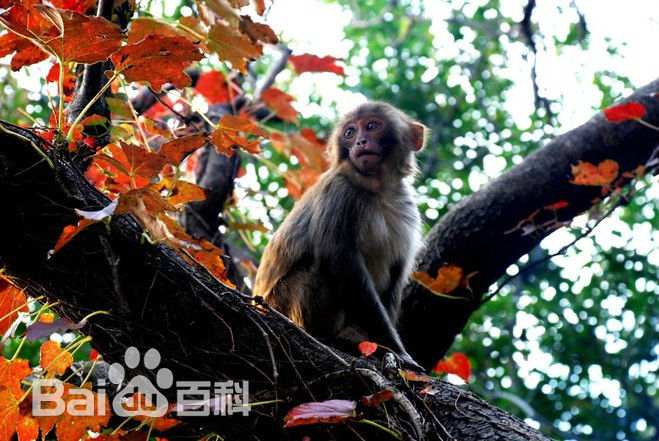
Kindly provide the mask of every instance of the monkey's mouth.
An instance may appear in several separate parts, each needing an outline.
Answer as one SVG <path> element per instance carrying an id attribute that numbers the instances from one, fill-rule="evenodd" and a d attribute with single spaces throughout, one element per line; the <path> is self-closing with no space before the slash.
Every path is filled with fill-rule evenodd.
<path id="1" fill-rule="evenodd" d="M 367 150 L 362 150 L 357 153 L 357 158 L 359 158 L 372 159 L 372 160 L 380 158 L 381 155 L 379 153 Z"/>

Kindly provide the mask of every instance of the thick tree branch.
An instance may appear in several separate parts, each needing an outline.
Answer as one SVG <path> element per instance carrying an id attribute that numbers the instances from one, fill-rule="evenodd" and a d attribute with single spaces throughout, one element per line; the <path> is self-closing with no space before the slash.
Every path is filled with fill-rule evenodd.
<path id="1" fill-rule="evenodd" d="M 587 123 L 558 137 L 482 189 L 463 200 L 436 224 L 428 235 L 425 249 L 417 258 L 418 269 L 434 276 L 441 265 L 448 263 L 462 267 L 465 274 L 475 273 L 469 280 L 470 290 L 461 288 L 451 293 L 465 300 L 452 300 L 435 296 L 415 282 L 407 286 L 400 327 L 406 346 L 415 359 L 428 366 L 441 358 L 477 307 L 489 286 L 503 275 L 506 268 L 527 253 L 554 229 L 540 228 L 525 236 L 523 229 L 514 229 L 519 222 L 540 210 L 533 218 L 535 225 L 541 225 L 554 219 L 554 211 L 542 207 L 565 200 L 569 205 L 556 211 L 557 222 L 567 221 L 590 208 L 601 195 L 601 187 L 577 186 L 568 182 L 572 176 L 571 166 L 581 160 L 597 164 L 606 159 L 614 159 L 619 165 L 620 173 L 631 171 L 646 163 L 659 143 L 659 132 L 633 121 L 618 123 L 607 122 L 601 113 Z M 638 101 L 645 105 L 647 113 L 642 120 L 659 126 L 659 100 L 655 95 L 659 89 L 659 79 L 633 93 L 626 101 Z M 428 345 L 427 338 L 433 338 L 433 345 Z M 629 182 L 629 178 L 623 178 L 621 185 Z"/>
<path id="2" fill-rule="evenodd" d="M 0 265 L 32 295 L 43 295 L 60 302 L 57 312 L 76 322 L 92 311 L 111 310 L 111 315 L 95 316 L 83 331 L 93 337 L 93 344 L 109 362 L 120 361 L 126 346 L 136 346 L 142 351 L 152 347 L 160 351 L 164 365 L 172 370 L 176 380 L 249 380 L 250 402 L 278 400 L 275 404 L 254 407 L 249 416 L 195 418 L 178 431 L 183 435 L 201 435 L 213 431 L 228 439 L 244 439 L 247 432 L 254 439 L 300 439 L 308 434 L 313 440 L 336 439 L 372 439 L 385 437 L 383 432 L 374 427 L 356 422 L 282 429 L 282 416 L 294 405 L 304 402 L 340 398 L 355 400 L 385 388 L 396 392 L 385 408 L 360 408 L 366 417 L 399 432 L 405 439 L 454 440 L 473 439 L 502 440 L 543 440 L 547 439 L 517 419 L 487 404 L 467 391 L 437 380 L 430 381 L 437 393 L 433 395 L 419 395 L 422 383 L 406 385 L 398 376 L 386 377 L 374 362 L 341 354 L 310 337 L 287 319 L 263 306 L 255 306 L 252 298 L 226 287 L 164 245 L 152 245 L 142 240 L 142 230 L 133 218 L 127 215 L 114 217 L 108 230 L 101 224 L 87 228 L 50 259 L 48 253 L 65 225 L 77 222 L 73 209 L 98 209 L 108 204 L 108 199 L 93 188 L 65 157 L 52 155 L 57 168 L 53 171 L 25 138 L 39 145 L 41 141 L 28 131 L 3 123 L 0 132 L 0 197 L 8 208 L 0 218 L 3 239 L 0 243 Z M 152 371 L 139 366 L 128 375 L 140 373 L 154 380 Z M 162 391 L 172 397 L 173 389 Z"/>

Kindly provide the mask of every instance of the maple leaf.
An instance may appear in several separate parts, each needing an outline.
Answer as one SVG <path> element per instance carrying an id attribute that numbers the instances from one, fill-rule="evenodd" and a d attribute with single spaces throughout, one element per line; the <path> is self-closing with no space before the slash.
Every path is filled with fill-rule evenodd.
<path id="1" fill-rule="evenodd" d="M 63 88 L 64 98 L 67 102 L 71 100 L 75 87 L 75 82 L 76 78 L 69 68 L 65 68 L 63 78 Z M 55 63 L 51 68 L 48 73 L 46 77 L 46 82 L 59 82 L 60 70 L 60 63 Z"/>
<path id="2" fill-rule="evenodd" d="M 25 293 L 4 279 L 0 277 L 0 335 L 4 335 L 9 328 L 18 317 L 19 312 L 27 312 L 28 310 Z"/>
<path id="3" fill-rule="evenodd" d="M 291 409 L 284 418 L 285 422 L 284 427 L 289 427 L 320 423 L 336 423 L 354 419 L 356 418 L 356 402 L 347 400 L 337 399 L 321 402 L 310 402 L 299 405 Z"/>
<path id="4" fill-rule="evenodd" d="M 73 355 L 60 347 L 59 343 L 49 340 L 42 345 L 40 349 L 40 364 L 46 373 L 49 373 L 61 375 L 73 364 Z"/>
<path id="5" fill-rule="evenodd" d="M 49 54 L 43 51 L 37 46 L 32 43 L 28 40 L 16 34 L 10 32 L 0 36 L 0 58 L 13 54 L 10 64 L 11 71 L 19 71 L 22 67 L 37 63 L 48 58 Z"/>
<path id="6" fill-rule="evenodd" d="M 202 147 L 206 144 L 207 140 L 205 136 L 200 134 L 196 134 L 175 139 L 164 144 L 160 148 L 158 152 L 161 155 L 165 158 L 167 163 L 177 166 L 183 161 L 183 159 L 191 153 Z"/>
<path id="7" fill-rule="evenodd" d="M 330 56 L 320 57 L 310 54 L 300 54 L 302 55 L 291 56 L 288 61 L 292 64 L 296 72 L 299 74 L 306 72 L 331 72 L 340 75 L 345 75 L 344 68 L 335 63 L 343 60 Z"/>
<path id="8" fill-rule="evenodd" d="M 10 441 L 17 428 L 20 418 L 19 404 L 24 393 L 21 388 L 21 381 L 26 377 L 32 373 L 27 360 L 17 359 L 10 361 L 0 356 L 0 440 L 5 441 Z"/>
<path id="9" fill-rule="evenodd" d="M 278 117 L 285 121 L 292 122 L 299 126 L 299 122 L 297 118 L 297 111 L 289 103 L 293 101 L 293 97 L 276 88 L 272 87 L 266 90 L 262 93 L 261 98 L 267 107 L 273 110 Z"/>
<path id="10" fill-rule="evenodd" d="M 165 191 L 168 193 L 166 197 L 167 202 L 173 206 L 176 206 L 184 203 L 205 200 L 209 191 L 195 184 L 186 181 L 178 180 L 175 182 L 167 178 L 156 184 L 152 184 L 153 188 L 159 193 Z"/>
<path id="11" fill-rule="evenodd" d="M 98 220 L 90 219 L 80 219 L 76 225 L 68 225 L 63 228 L 62 232 L 55 245 L 53 250 L 53 254 L 56 253 L 74 237 L 81 231 L 87 227 L 99 221 Z"/>
<path id="12" fill-rule="evenodd" d="M 454 374 L 462 378 L 465 382 L 469 382 L 469 377 L 471 373 L 471 366 L 468 357 L 463 353 L 459 352 L 455 352 L 445 359 L 437 362 L 432 371 L 439 374 L 446 373 Z"/>
<path id="13" fill-rule="evenodd" d="M 156 152 L 151 152 L 140 146 L 126 143 L 120 141 L 124 155 L 125 154 L 129 167 L 129 173 L 131 176 L 135 175 L 140 176 L 148 180 L 157 175 L 162 169 L 166 162 L 166 160 L 164 156 Z"/>
<path id="14" fill-rule="evenodd" d="M 25 415 L 21 417 L 16 426 L 16 432 L 18 436 L 18 441 L 34 441 L 38 438 L 39 434 L 39 425 L 36 419 L 29 415 Z"/>
<path id="15" fill-rule="evenodd" d="M 138 43 L 150 34 L 169 37 L 185 37 L 193 41 L 190 35 L 179 30 L 168 23 L 151 17 L 138 17 L 131 20 L 126 42 L 130 44 Z"/>
<path id="16" fill-rule="evenodd" d="M 191 251 L 191 255 L 200 263 L 205 267 L 216 277 L 225 284 L 233 288 L 236 286 L 229 281 L 227 271 L 222 258 L 224 254 L 220 249 L 204 239 L 197 242 L 201 249 Z"/>
<path id="17" fill-rule="evenodd" d="M 50 3 L 57 8 L 73 10 L 77 12 L 84 13 L 95 7 L 96 0 L 50 0 Z"/>
<path id="18" fill-rule="evenodd" d="M 576 185 L 593 186 L 597 186 L 608 187 L 615 179 L 618 175 L 619 169 L 618 163 L 612 159 L 607 159 L 596 165 L 592 163 L 588 162 L 579 161 L 577 165 L 572 165 L 572 172 L 574 176 L 569 182 Z"/>
<path id="19" fill-rule="evenodd" d="M 231 63 L 232 67 L 246 74 L 246 63 L 258 57 L 262 54 L 263 49 L 261 45 L 252 41 L 249 37 L 241 34 L 236 30 L 218 23 L 211 26 L 204 44 L 209 51 L 216 53 L 221 60 Z"/>
<path id="20" fill-rule="evenodd" d="M 37 45 L 42 49 L 52 54 L 62 63 L 74 62 L 90 64 L 106 60 L 121 44 L 122 38 L 120 27 L 101 17 L 87 16 L 76 11 L 53 8 L 41 5 L 35 5 L 28 9 L 22 4 L 16 4 L 7 11 L 0 15 L 0 22 L 13 32 Z"/>
<path id="21" fill-rule="evenodd" d="M 646 114 L 646 108 L 642 104 L 635 102 L 628 102 L 630 103 L 621 104 L 612 106 L 604 110 L 604 115 L 609 122 L 620 122 L 640 118 Z"/>
<path id="22" fill-rule="evenodd" d="M 393 393 L 391 390 L 385 389 L 374 394 L 361 397 L 360 401 L 364 406 L 374 407 L 378 406 L 382 403 L 387 401 L 393 397 Z"/>
<path id="23" fill-rule="evenodd" d="M 147 81 L 155 91 L 160 91 L 164 83 L 170 83 L 175 87 L 181 89 L 190 85 L 191 80 L 188 74 L 182 71 L 193 62 L 198 61 L 203 58 L 196 45 L 184 37 L 173 37 L 157 35 L 148 35 L 138 42 L 121 47 L 111 58 L 116 70 L 121 72 L 128 81 Z"/>
<path id="24" fill-rule="evenodd" d="M 432 292 L 436 294 L 447 294 L 451 292 L 461 284 L 463 272 L 461 267 L 453 265 L 444 265 L 438 269 L 437 276 L 434 278 L 423 272 L 413 272 L 412 278 Z"/>
<path id="25" fill-rule="evenodd" d="M 262 136 L 267 136 L 267 133 L 252 121 L 242 116 L 227 115 L 223 115 L 215 130 L 209 136 L 210 142 L 216 147 L 216 151 L 231 157 L 235 152 L 234 147 L 240 147 L 253 154 L 260 153 L 259 142 L 257 139 L 251 141 L 237 133 L 240 132 Z"/>
<path id="26" fill-rule="evenodd" d="M 229 102 L 233 100 L 237 94 L 233 87 L 226 79 L 222 72 L 215 70 L 207 72 L 203 72 L 199 77 L 195 86 L 195 91 L 203 95 L 210 104 L 217 104 Z"/>
<path id="27" fill-rule="evenodd" d="M 91 415 L 71 415 L 67 412 L 63 412 L 60 416 L 56 417 L 55 426 L 55 434 L 58 441 L 79 441 L 88 437 L 88 431 L 100 432 L 108 423 L 112 414 L 106 410 L 110 408 L 107 396 L 101 397 L 89 389 L 91 387 L 90 383 L 86 383 L 82 387 L 89 390 L 86 391 L 93 396 L 94 410 Z M 84 399 L 86 403 L 88 399 L 85 395 L 76 391 L 76 387 L 68 383 L 64 383 L 63 399 L 67 409 L 73 401 Z M 52 429 L 52 425 L 44 427 L 45 426 L 38 417 L 44 435 Z M 102 403 L 100 408 L 99 403 Z"/>
<path id="28" fill-rule="evenodd" d="M 359 343 L 358 347 L 363 356 L 369 356 L 373 354 L 377 350 L 378 346 L 378 344 L 373 342 L 367 341 L 363 341 Z"/>
<path id="29" fill-rule="evenodd" d="M 276 44 L 279 40 L 270 26 L 260 23 L 253 22 L 249 16 L 242 15 L 240 18 L 239 28 L 242 33 L 250 37 L 254 41 L 260 41 L 271 44 Z"/>

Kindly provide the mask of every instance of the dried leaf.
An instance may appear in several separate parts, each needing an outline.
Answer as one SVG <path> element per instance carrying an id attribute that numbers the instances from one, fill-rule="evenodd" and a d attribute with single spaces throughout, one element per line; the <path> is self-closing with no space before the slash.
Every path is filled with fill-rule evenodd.
<path id="1" fill-rule="evenodd" d="M 385 389 L 374 394 L 365 396 L 362 396 L 360 400 L 363 405 L 371 407 L 376 407 L 380 405 L 380 404 L 389 400 L 393 397 L 393 393 L 391 390 Z"/>
<path id="2" fill-rule="evenodd" d="M 320 423 L 337 423 L 356 418 L 356 402 L 347 400 L 336 399 L 322 402 L 311 402 L 302 404 L 291 409 L 284 418 L 285 422 L 284 427 L 289 427 Z"/>
<path id="3" fill-rule="evenodd" d="M 162 145 L 158 153 L 164 157 L 167 163 L 177 166 L 191 153 L 202 147 L 206 144 L 207 140 L 205 136 L 200 134 L 196 134 L 175 139 Z"/>
<path id="4" fill-rule="evenodd" d="M 240 18 L 239 28 L 242 33 L 250 37 L 254 41 L 261 41 L 265 43 L 274 44 L 278 43 L 279 40 L 270 26 L 260 23 L 253 22 L 249 16 L 242 15 Z"/>
<path id="5" fill-rule="evenodd" d="M 411 371 L 406 371 L 399 369 L 399 375 L 403 378 L 409 381 L 422 382 L 426 382 L 431 380 L 430 376 L 425 375 L 421 375 Z"/>

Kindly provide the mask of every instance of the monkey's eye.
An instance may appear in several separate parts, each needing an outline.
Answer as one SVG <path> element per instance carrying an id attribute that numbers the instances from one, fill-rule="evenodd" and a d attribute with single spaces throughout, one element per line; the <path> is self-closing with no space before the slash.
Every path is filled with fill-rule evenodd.
<path id="1" fill-rule="evenodd" d="M 345 130 L 344 135 L 344 137 L 347 138 L 351 138 L 355 133 L 355 129 L 351 127 L 349 127 Z"/>
<path id="2" fill-rule="evenodd" d="M 369 121 L 366 127 L 367 130 L 373 130 L 379 127 L 380 127 L 380 123 L 376 121 Z"/>

